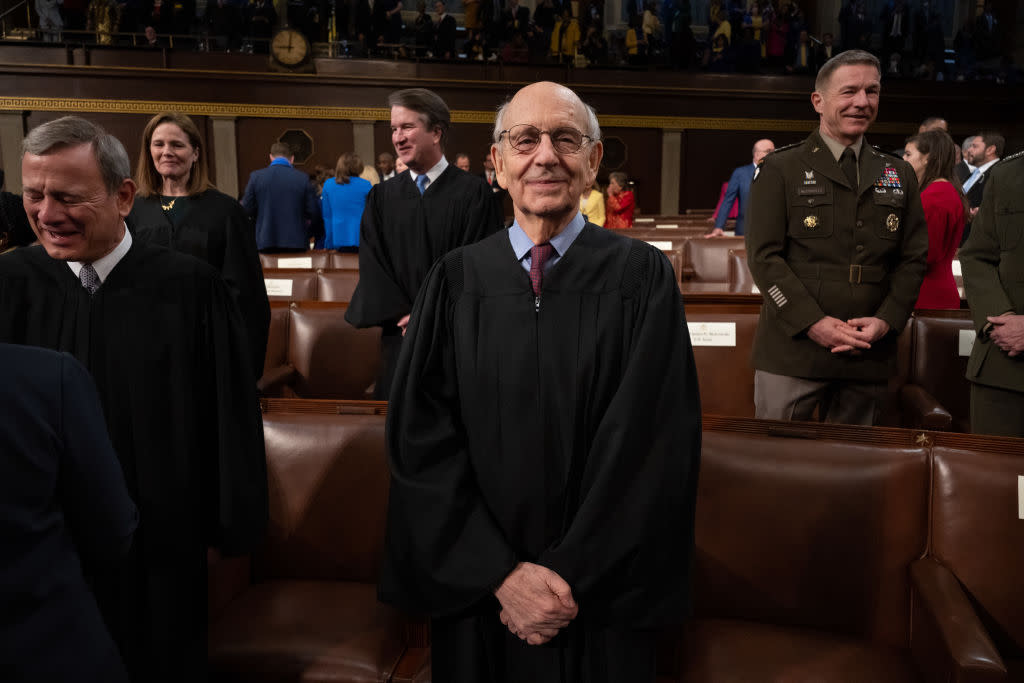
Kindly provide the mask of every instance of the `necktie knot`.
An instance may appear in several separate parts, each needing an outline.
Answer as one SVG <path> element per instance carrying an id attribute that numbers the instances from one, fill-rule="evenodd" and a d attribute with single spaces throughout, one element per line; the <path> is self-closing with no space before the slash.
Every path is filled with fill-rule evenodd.
<path id="1" fill-rule="evenodd" d="M 543 277 L 543 268 L 553 251 L 553 246 L 546 242 L 531 248 L 531 258 L 530 279 L 535 296 L 540 296 Z"/>
<path id="2" fill-rule="evenodd" d="M 95 269 L 91 264 L 88 263 L 83 265 L 79 273 L 79 278 L 82 285 L 88 292 L 91 295 L 95 293 L 101 284 L 98 274 Z"/>
<path id="3" fill-rule="evenodd" d="M 846 147 L 842 153 L 840 159 L 840 165 L 852 188 L 857 188 L 858 184 L 857 162 L 853 147 Z"/>
<path id="4" fill-rule="evenodd" d="M 417 176 L 415 183 L 421 195 L 424 193 L 428 183 L 429 183 L 429 179 L 426 174 L 422 174 Z"/>

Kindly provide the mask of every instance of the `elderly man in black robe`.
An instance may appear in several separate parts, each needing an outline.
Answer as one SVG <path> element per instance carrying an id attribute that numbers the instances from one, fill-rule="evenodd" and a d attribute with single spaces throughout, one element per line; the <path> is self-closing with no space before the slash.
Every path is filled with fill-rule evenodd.
<path id="1" fill-rule="evenodd" d="M 174 682 L 206 680 L 206 571 L 208 554 L 247 552 L 262 538 L 267 520 L 267 482 L 262 432 L 245 328 L 236 304 L 217 270 L 193 257 L 133 240 L 124 223 L 136 194 L 128 159 L 122 144 L 86 119 L 66 117 L 33 128 L 23 142 L 22 170 L 24 207 L 40 244 L 0 256 L 0 341 L 38 346 L 71 353 L 87 368 L 97 385 L 107 428 L 141 521 L 130 554 L 105 581 L 92 577 L 97 601 L 133 681 Z"/>
<path id="2" fill-rule="evenodd" d="M 596 115 L 572 91 L 551 82 L 525 86 L 497 114 L 492 155 L 499 179 L 514 200 L 514 225 L 473 245 L 454 250 L 435 264 L 418 296 L 392 388 L 388 427 L 392 479 L 384 567 L 379 591 L 383 600 L 431 617 L 433 678 L 446 683 L 642 683 L 655 681 L 654 630 L 682 619 L 689 610 L 689 575 L 701 433 L 697 381 L 682 303 L 671 265 L 658 249 L 583 222 L 577 198 L 594 180 L 603 152 Z"/>

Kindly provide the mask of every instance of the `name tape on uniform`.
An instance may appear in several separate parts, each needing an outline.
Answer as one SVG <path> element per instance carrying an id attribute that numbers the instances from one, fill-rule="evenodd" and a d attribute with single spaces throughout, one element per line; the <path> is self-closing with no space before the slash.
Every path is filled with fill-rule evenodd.
<path id="1" fill-rule="evenodd" d="M 671 250 L 673 247 L 673 242 L 669 241 L 648 240 L 647 243 L 659 249 L 664 250 Z"/>
<path id="2" fill-rule="evenodd" d="M 977 336 L 973 329 L 966 329 L 964 330 L 959 330 L 958 347 L 958 352 L 960 356 L 970 356 L 974 344 Z"/>
<path id="3" fill-rule="evenodd" d="M 692 346 L 729 347 L 736 347 L 736 322 L 687 322 Z"/>
<path id="4" fill-rule="evenodd" d="M 269 296 L 292 296 L 293 281 L 289 279 L 265 279 L 265 284 L 268 297 Z"/>
<path id="5" fill-rule="evenodd" d="M 312 268 L 312 257 L 291 257 L 289 258 L 278 258 L 278 268 Z"/>

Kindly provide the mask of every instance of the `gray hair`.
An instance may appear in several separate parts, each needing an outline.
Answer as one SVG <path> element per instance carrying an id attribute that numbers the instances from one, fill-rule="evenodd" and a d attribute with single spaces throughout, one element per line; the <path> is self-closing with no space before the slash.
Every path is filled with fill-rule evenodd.
<path id="1" fill-rule="evenodd" d="M 130 161 L 122 143 L 99 126 L 85 119 L 74 116 L 65 116 L 38 126 L 30 131 L 23 141 L 22 153 L 37 156 L 43 156 L 65 148 L 89 144 L 97 161 L 106 188 L 110 194 L 117 192 L 125 180 L 131 178 Z"/>
<path id="2" fill-rule="evenodd" d="M 966 152 L 966 150 L 970 147 L 974 140 L 977 136 L 975 134 L 964 139 L 961 146 L 962 152 Z"/>
<path id="3" fill-rule="evenodd" d="M 878 58 L 869 52 L 862 50 L 850 50 L 840 53 L 830 59 L 822 66 L 817 75 L 814 87 L 816 92 L 823 92 L 827 87 L 835 71 L 842 66 L 859 65 L 872 65 L 881 76 L 881 67 Z"/>
<path id="4" fill-rule="evenodd" d="M 601 139 L 601 133 L 596 112 L 591 106 L 579 100 L 584 108 L 587 121 L 587 129 L 583 132 L 596 141 Z M 493 143 L 497 144 L 501 133 L 504 129 L 504 117 L 508 107 L 511 103 L 511 98 L 500 105 L 496 113 L 492 139 Z"/>
<path id="5" fill-rule="evenodd" d="M 451 122 L 450 110 L 442 98 L 432 91 L 424 88 L 412 88 L 395 91 L 388 96 L 388 107 L 399 106 L 418 113 L 421 120 L 429 130 L 439 129 L 441 134 L 440 145 L 443 150 L 446 144 Z"/>

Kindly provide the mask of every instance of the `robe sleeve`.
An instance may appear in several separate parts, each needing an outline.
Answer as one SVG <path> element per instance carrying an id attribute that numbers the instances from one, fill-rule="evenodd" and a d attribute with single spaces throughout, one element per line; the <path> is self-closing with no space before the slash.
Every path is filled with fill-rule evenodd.
<path id="1" fill-rule="evenodd" d="M 205 335 L 207 391 L 206 395 L 211 433 L 205 441 L 216 451 L 205 456 L 204 499 L 208 533 L 207 545 L 221 549 L 225 554 L 239 554 L 253 550 L 265 533 L 269 512 L 266 464 L 261 415 L 251 370 L 252 366 L 244 326 L 237 308 L 221 278 L 211 278 L 209 301 L 205 317 Z"/>
<path id="2" fill-rule="evenodd" d="M 689 608 L 689 569 L 692 563 L 696 493 L 701 447 L 701 416 L 697 377 L 682 302 L 671 265 L 663 254 L 645 245 L 635 246 L 625 280 L 630 280 L 629 269 L 640 275 L 639 285 L 632 295 L 636 313 L 628 359 L 618 388 L 593 434 L 591 448 L 578 475 L 579 501 L 563 538 L 540 555 L 537 562 L 553 570 L 569 583 L 582 612 L 590 618 L 633 627 L 649 627 L 684 619 Z"/>
<path id="3" fill-rule="evenodd" d="M 437 617 L 455 613 L 480 601 L 499 585 L 517 564 L 515 554 L 488 508 L 474 479 L 460 407 L 451 329 L 452 308 L 445 268 L 452 255 L 435 264 L 417 299 L 392 386 L 387 425 L 391 477 L 384 565 L 380 585 L 380 599 L 408 610 Z"/>
<path id="4" fill-rule="evenodd" d="M 500 202 L 496 200 L 495 194 L 485 182 L 481 180 L 475 184 L 476 192 L 469 209 L 467 218 L 465 222 L 465 231 L 459 246 L 472 244 L 504 228 L 504 219 Z"/>
<path id="5" fill-rule="evenodd" d="M 229 289 L 236 300 L 245 326 L 254 375 L 257 380 L 262 375 L 270 324 L 270 307 L 256 245 L 255 238 L 248 219 L 240 205 L 229 197 L 230 206 L 224 218 L 225 245 L 222 275 Z"/>
<path id="6" fill-rule="evenodd" d="M 138 510 L 129 495 L 124 475 L 108 435 L 100 399 L 93 380 L 83 366 L 68 353 L 60 354 L 60 439 L 63 446 L 58 484 L 60 502 L 77 549 L 89 573 L 101 566 L 109 566 L 128 550 L 139 521 Z"/>
<path id="7" fill-rule="evenodd" d="M 361 220 L 359 258 L 359 282 L 345 315 L 346 320 L 357 328 L 362 328 L 392 324 L 408 313 L 412 303 L 400 286 L 397 272 L 382 235 L 382 206 L 387 202 L 386 191 L 391 189 L 382 183 L 375 186 L 370 190 Z M 400 175 L 394 179 L 396 185 L 404 181 Z"/>

